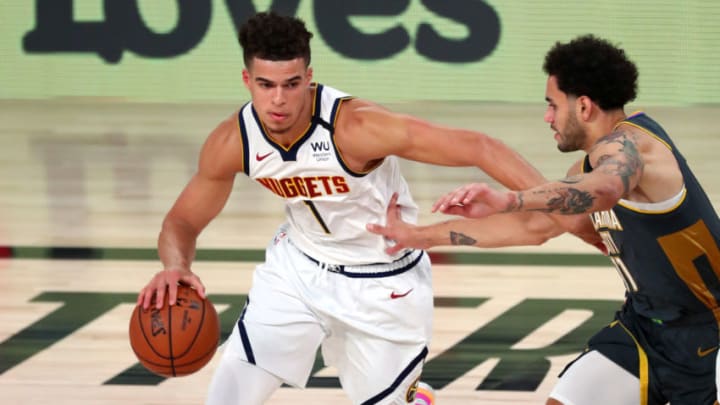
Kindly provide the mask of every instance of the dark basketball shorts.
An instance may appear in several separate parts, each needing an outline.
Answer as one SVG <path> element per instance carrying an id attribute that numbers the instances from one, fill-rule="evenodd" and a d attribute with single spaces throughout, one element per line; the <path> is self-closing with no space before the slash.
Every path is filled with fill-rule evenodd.
<path id="1" fill-rule="evenodd" d="M 715 405 L 717 396 L 715 374 L 718 345 L 718 326 L 714 321 L 698 323 L 673 324 L 649 319 L 636 314 L 628 304 L 615 314 L 615 320 L 592 337 L 584 354 L 594 350 L 602 354 L 640 379 L 641 403 L 663 405 L 669 401 L 672 405 Z M 566 369 L 572 366 L 572 362 Z"/>

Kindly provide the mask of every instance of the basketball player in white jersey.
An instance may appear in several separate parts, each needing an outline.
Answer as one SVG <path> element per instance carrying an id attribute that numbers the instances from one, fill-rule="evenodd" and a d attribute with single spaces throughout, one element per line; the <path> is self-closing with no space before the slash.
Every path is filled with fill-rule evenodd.
<path id="1" fill-rule="evenodd" d="M 175 302 L 177 282 L 189 283 L 204 297 L 204 286 L 191 269 L 197 235 L 220 213 L 230 195 L 236 174 L 244 173 L 285 201 L 287 218 L 267 247 L 266 262 L 257 266 L 248 300 L 227 343 L 209 389 L 207 405 L 263 404 L 282 383 L 303 388 L 308 380 L 318 347 L 322 347 L 324 362 L 337 368 L 341 385 L 353 404 L 433 403 L 432 391 L 417 387 L 430 340 L 433 305 L 430 262 L 425 251 L 409 249 L 390 255 L 384 252 L 391 242 L 366 231 L 365 223 L 384 221 L 387 205 L 394 191 L 399 191 L 403 219 L 414 223 L 418 211 L 399 169 L 397 157 L 438 165 L 479 167 L 508 188 L 523 189 L 545 181 L 535 169 L 502 142 L 478 132 L 438 126 L 411 116 L 392 113 L 376 105 L 312 81 L 309 40 L 312 36 L 300 19 L 261 12 L 242 25 L 239 35 L 244 54 L 243 80 L 253 99 L 213 130 L 202 148 L 198 169 L 164 220 L 157 247 L 163 267 L 141 291 L 137 303 L 147 308 L 153 299 L 161 307 L 166 293 L 171 304 Z"/>

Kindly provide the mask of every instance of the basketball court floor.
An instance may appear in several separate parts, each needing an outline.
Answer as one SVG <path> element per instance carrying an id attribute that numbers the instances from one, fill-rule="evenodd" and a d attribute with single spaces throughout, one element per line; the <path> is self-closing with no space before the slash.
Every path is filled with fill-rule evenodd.
<path id="1" fill-rule="evenodd" d="M 199 147 L 213 126 L 235 110 L 232 105 L 140 105 L 111 100 L 0 101 L 0 339 L 0 402 L 4 404 L 106 405 L 135 404 L 201 404 L 218 356 L 201 371 L 185 378 L 163 379 L 146 372 L 136 361 L 127 338 L 128 323 L 137 292 L 160 267 L 154 249 L 162 217 L 194 170 Z M 571 237 L 560 237 L 542 246 L 486 250 L 463 248 L 433 249 L 435 294 L 434 333 L 424 379 L 437 388 L 438 404 L 542 404 L 563 366 L 581 350 L 586 339 L 609 320 L 623 298 L 622 282 L 605 258 Z M 219 312 L 225 336 L 235 322 L 249 288 L 254 265 L 263 259 L 262 249 L 282 220 L 281 200 L 241 176 L 223 214 L 202 234 L 194 270 L 201 276 Z M 544 102 L 533 105 L 422 103 L 389 106 L 449 125 L 479 129 L 498 137 L 521 152 L 549 178 L 560 178 L 578 154 L 559 154 L 550 130 L 543 120 Z M 720 107 L 649 107 L 643 109 L 663 123 L 691 164 L 714 202 L 720 202 L 719 168 L 720 130 L 714 122 L 720 114 Z M 431 203 L 441 194 L 469 181 L 492 181 L 475 168 L 441 168 L 403 162 L 406 175 L 421 209 L 420 223 L 431 223 L 444 217 L 429 212 Z M 284 387 L 272 397 L 270 404 L 348 404 L 332 371 L 318 360 L 307 390 Z"/>

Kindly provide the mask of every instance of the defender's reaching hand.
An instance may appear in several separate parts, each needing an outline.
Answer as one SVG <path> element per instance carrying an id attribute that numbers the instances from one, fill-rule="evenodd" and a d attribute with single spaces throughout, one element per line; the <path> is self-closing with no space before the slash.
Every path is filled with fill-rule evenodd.
<path id="1" fill-rule="evenodd" d="M 472 183 L 463 186 L 453 191 L 438 199 L 432 206 L 432 212 L 440 212 L 446 214 L 457 215 L 469 218 L 480 218 L 501 212 L 508 212 L 516 210 L 521 206 L 516 203 L 518 194 L 511 192 L 495 190 L 485 183 Z"/>
<path id="2" fill-rule="evenodd" d="M 398 194 L 394 193 L 388 205 L 385 226 L 377 224 L 366 224 L 367 231 L 383 236 L 395 243 L 384 251 L 390 255 L 394 254 L 406 248 L 418 248 L 422 249 L 426 248 L 418 232 L 415 232 L 417 226 L 404 222 L 401 217 L 400 205 L 397 204 Z"/>

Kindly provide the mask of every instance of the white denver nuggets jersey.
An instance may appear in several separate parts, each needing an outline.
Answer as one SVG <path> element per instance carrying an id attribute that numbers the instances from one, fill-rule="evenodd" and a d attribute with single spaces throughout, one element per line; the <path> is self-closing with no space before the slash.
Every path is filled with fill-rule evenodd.
<path id="1" fill-rule="evenodd" d="M 417 207 L 412 199 L 406 182 L 400 172 L 397 158 L 393 156 L 385 158 L 381 165 L 366 173 L 353 172 L 344 163 L 334 143 L 334 124 L 343 102 L 352 97 L 335 89 L 315 83 L 311 122 L 305 133 L 300 135 L 295 143 L 286 148 L 272 140 L 265 130 L 250 102 L 239 111 L 239 127 L 244 147 L 244 170 L 247 175 L 285 200 L 287 221 L 289 225 L 288 236 L 294 245 L 311 257 L 329 264 L 358 265 L 390 262 L 403 254 L 392 257 L 383 252 L 389 243 L 382 237 L 366 231 L 366 223 L 385 223 L 387 205 L 393 192 L 399 192 L 398 203 L 402 205 L 402 219 L 415 224 L 417 217 Z"/>

